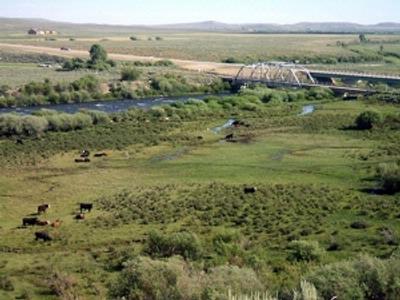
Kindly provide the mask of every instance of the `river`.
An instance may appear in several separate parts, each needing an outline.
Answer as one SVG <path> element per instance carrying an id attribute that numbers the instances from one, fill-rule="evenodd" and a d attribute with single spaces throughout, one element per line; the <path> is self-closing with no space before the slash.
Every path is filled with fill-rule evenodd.
<path id="1" fill-rule="evenodd" d="M 112 113 L 124 111 L 134 107 L 139 108 L 148 108 L 155 106 L 180 102 L 184 102 L 193 99 L 200 100 L 212 95 L 199 95 L 195 96 L 167 97 L 137 99 L 133 100 L 132 99 L 120 100 L 108 100 L 80 103 L 58 104 L 45 105 L 10 108 L 0 108 L 0 114 L 8 113 L 31 114 L 36 111 L 43 109 L 49 109 L 67 113 L 75 113 L 82 109 L 103 111 L 108 113 Z M 225 93 L 220 95 L 226 95 Z"/>

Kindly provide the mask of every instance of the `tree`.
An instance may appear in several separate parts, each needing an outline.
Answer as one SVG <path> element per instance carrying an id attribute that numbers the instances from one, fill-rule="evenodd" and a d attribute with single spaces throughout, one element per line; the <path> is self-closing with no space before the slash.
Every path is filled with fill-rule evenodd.
<path id="1" fill-rule="evenodd" d="M 365 34 L 363 33 L 359 35 L 359 37 L 360 43 L 364 43 L 368 42 L 368 40 Z"/>
<path id="2" fill-rule="evenodd" d="M 362 113 L 357 117 L 356 122 L 357 128 L 361 130 L 367 130 L 371 129 L 382 121 L 382 117 L 380 113 L 375 111 L 369 110 L 371 111 L 366 111 Z"/>
<path id="3" fill-rule="evenodd" d="M 91 57 L 90 61 L 94 64 L 105 62 L 107 61 L 107 54 L 106 50 L 102 46 L 98 44 L 94 44 L 90 49 L 90 57 Z"/>

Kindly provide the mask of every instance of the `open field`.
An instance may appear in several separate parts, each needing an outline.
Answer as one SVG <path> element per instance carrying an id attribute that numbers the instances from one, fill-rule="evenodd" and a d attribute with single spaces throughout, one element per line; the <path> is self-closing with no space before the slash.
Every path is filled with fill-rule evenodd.
<path id="1" fill-rule="evenodd" d="M 400 261 L 400 155 L 400 127 L 399 100 L 393 88 L 388 95 L 360 96 L 355 101 L 344 101 L 326 88 L 280 90 L 257 86 L 244 86 L 235 94 L 227 94 L 143 109 L 138 108 L 111 114 L 84 110 L 73 115 L 45 109 L 28 116 L 10 114 L 0 115 L 0 299 L 43 299 L 212 300 L 242 300 L 228 296 L 267 292 L 281 299 L 298 299 L 306 282 L 320 294 L 318 299 L 399 299 Z M 368 35 L 368 41 L 361 43 L 357 34 L 269 34 L 159 30 L 140 27 L 117 27 L 58 24 L 59 35 L 46 38 L 29 37 L 23 33 L 27 24 L 24 20 L 16 29 L 0 28 L 0 104 L 6 107 L 43 104 L 51 108 L 53 104 L 112 99 L 130 99 L 185 94 L 219 94 L 231 87 L 209 73 L 235 75 L 242 63 L 262 61 L 295 61 L 316 69 L 345 70 L 400 75 L 400 35 Z M 108 51 L 108 58 L 99 49 L 89 58 L 88 49 L 97 42 Z M 45 223 L 32 226 L 23 226 L 23 219 L 36 217 Z M 93 210 L 80 215 L 80 203 L 93 204 Z M 44 214 L 36 214 L 40 204 L 51 204 Z M 54 67 L 68 61 L 72 66 L 61 71 Z M 37 231 L 42 231 L 43 241 L 34 239 Z M 90 151 L 89 159 L 80 156 L 84 149 Z M 75 64 L 68 59 L 83 58 Z M 41 20 L 38 27 L 50 24 Z M 169 60 L 157 65 L 160 58 Z"/>
<path id="2" fill-rule="evenodd" d="M 0 177 L 0 275 L 10 279 L 14 287 L 13 291 L 0 291 L 1 299 L 11 299 L 28 291 L 33 299 L 55 299 L 54 291 L 49 287 L 49 275 L 57 272 L 71 277 L 75 284 L 72 288 L 84 299 L 104 299 L 108 285 L 119 273 L 109 268 L 124 250 L 132 258 L 142 252 L 149 232 L 155 229 L 167 234 L 188 230 L 198 235 L 205 249 L 204 257 L 200 260 L 210 268 L 223 264 L 254 267 L 265 287 L 272 290 L 285 286 L 294 287 L 299 276 L 318 268 L 318 263 L 299 263 L 287 261 L 289 242 L 297 239 L 317 241 L 324 250 L 335 242 L 340 246 L 338 250 L 326 252 L 320 263 L 325 264 L 355 257 L 361 252 L 380 257 L 388 257 L 398 245 L 388 243 L 382 233 L 386 227 L 396 240 L 399 233 L 399 196 L 369 194 L 366 190 L 375 188 L 374 171 L 378 163 L 395 161 L 399 156 L 387 151 L 391 146 L 398 147 L 398 132 L 362 132 L 342 129 L 351 125 L 360 112 L 371 109 L 387 114 L 397 111 L 399 107 L 387 104 L 337 101 L 317 104 L 315 114 L 299 117 L 300 105 L 282 114 L 270 107 L 270 116 L 244 111 L 235 116 L 250 124 L 249 128 L 228 129 L 216 135 L 209 129 L 224 123 L 229 114 L 213 119 L 202 117 L 162 126 L 158 122 L 148 124 L 126 123 L 124 135 L 133 137 L 120 142 L 126 146 L 120 149 L 112 148 L 104 134 L 104 148 L 96 146 L 97 150 L 106 150 L 109 157 L 96 159 L 84 166 L 73 163 L 80 148 L 51 154 L 40 154 L 38 146 L 44 143 L 54 148 L 51 136 L 46 136 L 41 140 L 28 141 L 12 154 L 5 154 L 2 158 L 3 167 Z M 31 215 L 40 203 L 51 203 L 51 209 L 42 217 L 51 220 L 60 219 L 64 222 L 60 228 L 49 230 L 56 240 L 47 244 L 34 242 L 33 229 L 18 228 L 23 217 Z M 228 245 L 233 248 L 223 255 L 211 248 L 210 240 L 220 231 L 231 230 L 240 235 L 240 240 Z M 73 219 L 80 202 L 93 202 L 95 208 L 82 223 Z M 21 156 L 24 147 L 29 147 L 31 160 L 37 160 L 35 165 L 16 165 L 8 158 Z M 247 142 L 229 143 L 221 140 L 230 133 L 252 136 Z M 66 143 L 75 136 L 93 135 L 91 129 L 78 133 L 55 133 L 64 137 Z M 243 195 L 243 186 L 258 186 L 258 192 L 253 195 Z M 367 228 L 357 230 L 349 226 L 357 220 L 368 224 Z M 120 138 L 118 131 L 114 131 L 115 140 Z M 10 141 L 1 140 L 0 148 Z"/>

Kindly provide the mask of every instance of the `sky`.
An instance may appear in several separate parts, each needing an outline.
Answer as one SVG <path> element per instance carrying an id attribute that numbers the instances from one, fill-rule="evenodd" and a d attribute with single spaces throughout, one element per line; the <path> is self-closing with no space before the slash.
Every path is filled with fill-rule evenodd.
<path id="1" fill-rule="evenodd" d="M 229 23 L 271 23 L 290 24 L 300 22 L 353 22 L 363 24 L 373 24 L 381 22 L 400 22 L 400 0 L 66 0 L 0 0 L 0 16 L 5 17 L 40 18 L 78 23 L 129 24 L 141 24 L 145 25 L 195 22 L 211 20 Z"/>

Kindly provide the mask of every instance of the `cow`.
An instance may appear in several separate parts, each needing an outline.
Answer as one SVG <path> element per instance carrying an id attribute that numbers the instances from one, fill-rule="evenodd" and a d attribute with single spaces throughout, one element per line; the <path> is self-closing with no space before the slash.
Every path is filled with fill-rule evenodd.
<path id="1" fill-rule="evenodd" d="M 85 219 L 85 215 L 82 213 L 78 213 L 80 214 L 75 215 L 75 219 L 78 220 L 84 220 Z"/>
<path id="2" fill-rule="evenodd" d="M 81 155 L 80 153 L 80 157 L 85 158 L 89 157 L 90 155 L 90 151 L 86 150 L 82 150 Z"/>
<path id="3" fill-rule="evenodd" d="M 38 218 L 36 217 L 32 218 L 23 218 L 23 221 L 22 219 L 23 226 L 33 226 L 37 224 L 38 220 Z"/>
<path id="4" fill-rule="evenodd" d="M 93 204 L 91 203 L 80 203 L 80 212 L 83 213 L 83 211 L 87 211 L 91 212 L 91 211 L 93 208 Z"/>
<path id="5" fill-rule="evenodd" d="M 244 189 L 244 193 L 247 194 L 249 194 L 256 193 L 257 189 L 256 187 L 245 187 Z"/>
<path id="6" fill-rule="evenodd" d="M 197 136 L 198 141 L 199 140 L 203 140 L 204 139 L 203 136 Z"/>
<path id="7" fill-rule="evenodd" d="M 75 159 L 75 163 L 90 163 L 90 159 L 86 157 L 85 158 L 81 158 Z"/>
<path id="8" fill-rule="evenodd" d="M 94 154 L 94 157 L 106 157 L 109 155 L 107 153 L 103 152 L 102 153 L 98 153 Z"/>
<path id="9" fill-rule="evenodd" d="M 51 224 L 51 222 L 46 220 L 38 220 L 36 223 L 36 225 L 41 226 L 47 226 Z"/>
<path id="10" fill-rule="evenodd" d="M 62 222 L 63 221 L 56 219 L 58 220 L 56 220 L 51 223 L 51 227 L 55 228 L 59 228 L 61 226 Z"/>
<path id="11" fill-rule="evenodd" d="M 225 140 L 232 140 L 234 138 L 234 134 L 233 133 L 228 135 L 225 137 Z"/>
<path id="12" fill-rule="evenodd" d="M 42 231 L 38 232 L 35 232 L 35 239 L 36 241 L 41 240 L 45 241 L 43 242 L 52 241 L 52 237 L 50 236 L 48 232 Z"/>
<path id="13" fill-rule="evenodd" d="M 48 204 L 41 204 L 43 205 L 39 205 L 37 209 L 37 213 L 39 214 L 44 213 L 50 208 L 50 205 Z"/>

